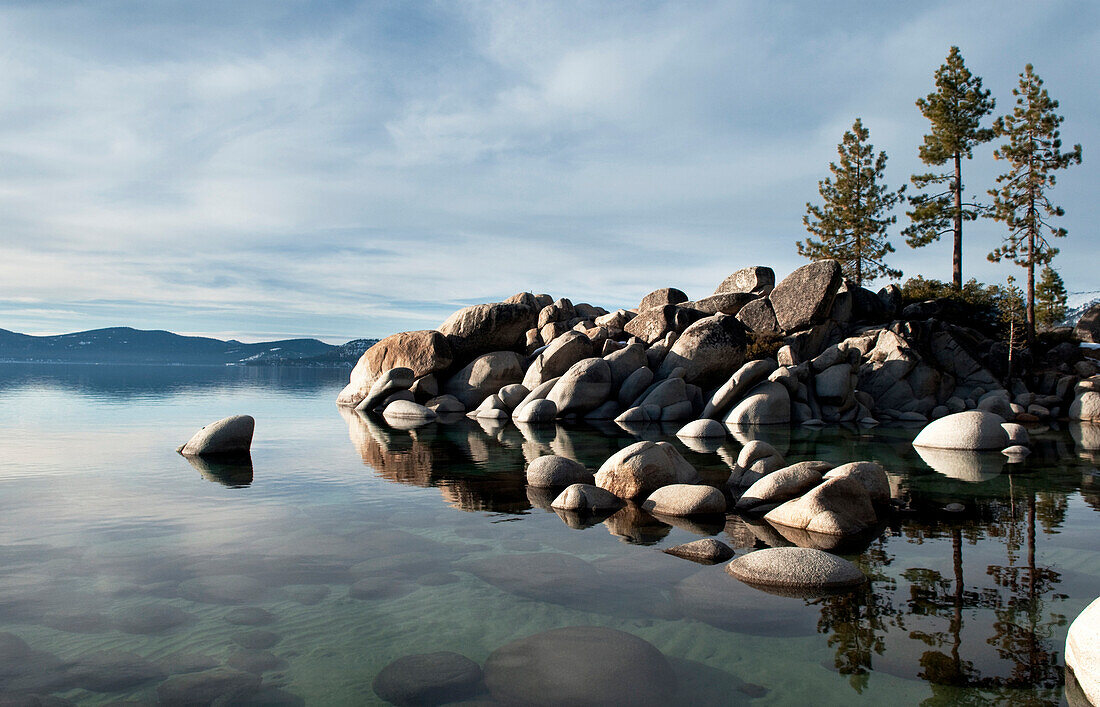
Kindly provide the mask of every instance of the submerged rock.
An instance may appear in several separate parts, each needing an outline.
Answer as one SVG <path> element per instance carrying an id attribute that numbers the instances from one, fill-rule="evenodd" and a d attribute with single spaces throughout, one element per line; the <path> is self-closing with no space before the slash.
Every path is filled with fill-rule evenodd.
<path id="1" fill-rule="evenodd" d="M 373 680 L 372 689 L 378 697 L 392 704 L 401 706 L 434 705 L 455 702 L 474 695 L 481 689 L 482 669 L 477 663 L 460 654 L 447 651 L 430 653 L 404 656 L 386 665 Z"/>
<path id="2" fill-rule="evenodd" d="M 663 654 L 652 645 L 637 636 L 613 629 L 593 626 L 578 626 L 548 631 L 514 641 L 494 651 L 484 664 L 485 682 L 494 699 L 505 704 L 552 705 L 587 705 L 662 706 L 675 703 L 676 681 L 671 665 Z"/>

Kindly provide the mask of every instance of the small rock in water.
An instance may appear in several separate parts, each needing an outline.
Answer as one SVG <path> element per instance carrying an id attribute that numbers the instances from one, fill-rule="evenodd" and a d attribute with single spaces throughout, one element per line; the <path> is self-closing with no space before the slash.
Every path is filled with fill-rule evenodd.
<path id="1" fill-rule="evenodd" d="M 283 588 L 283 592 L 292 600 L 304 605 L 316 605 L 328 597 L 331 592 L 330 588 L 325 585 L 296 585 Z"/>
<path id="2" fill-rule="evenodd" d="M 232 668 L 255 674 L 284 669 L 287 665 L 287 661 L 281 657 L 265 650 L 246 650 L 235 651 L 227 660 L 227 665 Z"/>
<path id="3" fill-rule="evenodd" d="M 408 584 L 388 577 L 368 577 L 358 581 L 351 585 L 348 594 L 350 598 L 362 600 L 389 599 L 407 594 L 411 589 Z"/>
<path id="4" fill-rule="evenodd" d="M 201 429 L 186 443 L 176 450 L 183 455 L 242 454 L 249 452 L 255 426 L 254 417 L 247 415 L 236 415 L 208 424 Z"/>
<path id="5" fill-rule="evenodd" d="M 192 615 L 174 606 L 162 605 L 147 605 L 117 613 L 112 619 L 117 629 L 125 633 L 145 635 L 159 634 L 191 621 Z"/>
<path id="6" fill-rule="evenodd" d="M 797 595 L 805 591 L 850 589 L 863 584 L 867 579 L 863 572 L 855 565 L 847 560 L 816 549 L 793 547 L 781 547 L 755 551 L 739 557 L 729 563 L 726 568 L 728 573 L 745 583 L 768 588 L 779 593 L 789 593 Z"/>
<path id="7" fill-rule="evenodd" d="M 274 646 L 281 640 L 281 636 L 273 632 L 261 629 L 239 632 L 232 636 L 233 641 L 244 648 L 253 649 L 266 649 Z"/>
<path id="8" fill-rule="evenodd" d="M 554 455 L 546 455 L 537 458 L 530 463 L 527 469 L 526 478 L 529 485 L 537 487 L 562 487 L 574 484 L 593 484 L 593 474 L 577 461 L 565 457 Z"/>
<path id="9" fill-rule="evenodd" d="M 133 653 L 115 650 L 101 650 L 80 657 L 66 671 L 69 682 L 74 686 L 94 692 L 108 693 L 128 690 L 151 681 L 162 679 L 164 674 L 159 666 Z"/>
<path id="10" fill-rule="evenodd" d="M 432 653 L 404 656 L 386 665 L 373 680 L 372 687 L 378 697 L 394 705 L 433 705 L 454 702 L 477 694 L 481 689 L 482 669 L 477 663 L 458 653 L 443 651 Z"/>
<path id="11" fill-rule="evenodd" d="M 713 514 L 723 514 L 726 510 L 726 500 L 722 492 L 711 486 L 688 484 L 670 484 L 657 489 L 642 503 L 642 508 L 648 512 L 676 516 L 683 516 Z"/>
<path id="12" fill-rule="evenodd" d="M 257 675 L 243 671 L 219 669 L 170 677 L 157 687 L 158 704 L 174 706 L 208 705 L 216 702 L 220 704 L 240 704 L 260 689 L 261 678 Z"/>
<path id="13" fill-rule="evenodd" d="M 734 551 L 726 544 L 713 538 L 705 538 L 664 549 L 662 552 L 703 564 L 715 564 L 728 560 L 734 556 Z"/>

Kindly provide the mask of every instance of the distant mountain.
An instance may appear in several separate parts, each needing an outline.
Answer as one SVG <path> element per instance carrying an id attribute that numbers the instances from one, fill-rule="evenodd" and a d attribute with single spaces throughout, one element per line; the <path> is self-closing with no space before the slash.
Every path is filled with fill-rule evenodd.
<path id="1" fill-rule="evenodd" d="M 139 330 L 127 327 L 113 327 L 53 336 L 33 336 L 0 329 L 0 361 L 98 363 L 189 364 L 342 366 L 353 364 L 364 350 L 373 344 L 374 340 L 355 340 L 337 347 L 314 339 L 294 339 L 248 344 L 233 340 L 226 341 L 205 337 L 184 336 L 161 330 Z"/>

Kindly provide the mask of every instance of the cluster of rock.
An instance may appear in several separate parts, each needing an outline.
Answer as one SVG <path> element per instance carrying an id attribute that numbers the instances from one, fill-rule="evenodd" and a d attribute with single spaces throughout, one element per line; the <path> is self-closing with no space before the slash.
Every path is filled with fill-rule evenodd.
<path id="1" fill-rule="evenodd" d="M 563 418 L 614 420 L 624 426 L 660 421 L 716 420 L 729 424 L 805 424 L 896 420 L 920 422 L 967 410 L 983 410 L 1023 422 L 1067 415 L 1091 420 L 1097 416 L 1095 393 L 1097 368 L 1091 361 L 1079 361 L 1074 369 L 1039 376 L 1032 391 L 1017 379 L 1006 388 L 988 367 L 999 357 L 998 345 L 974 331 L 943 320 L 942 303 L 934 301 L 901 307 L 901 291 L 892 284 L 875 293 L 844 279 L 837 262 L 824 259 L 799 268 L 777 284 L 772 269 L 757 265 L 734 272 L 708 296 L 692 301 L 683 291 L 666 287 L 647 294 L 635 308 L 613 311 L 544 294 L 520 293 L 504 301 L 461 308 L 435 330 L 405 332 L 382 339 L 361 356 L 337 402 L 365 412 L 381 412 L 393 426 L 412 427 L 455 412 L 482 418 L 534 423 Z"/>

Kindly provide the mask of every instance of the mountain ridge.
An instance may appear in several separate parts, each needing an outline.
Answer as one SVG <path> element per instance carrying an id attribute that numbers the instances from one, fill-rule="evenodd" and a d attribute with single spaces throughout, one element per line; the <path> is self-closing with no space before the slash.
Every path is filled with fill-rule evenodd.
<path id="1" fill-rule="evenodd" d="M 287 339 L 247 344 L 233 339 L 223 340 L 210 337 L 186 336 L 163 330 L 143 330 L 130 327 L 108 327 L 97 329 L 47 336 L 34 336 L 0 328 L 0 361 L 14 362 L 183 364 L 344 366 L 351 365 L 375 340 L 357 339 L 338 346 L 310 338 Z"/>

